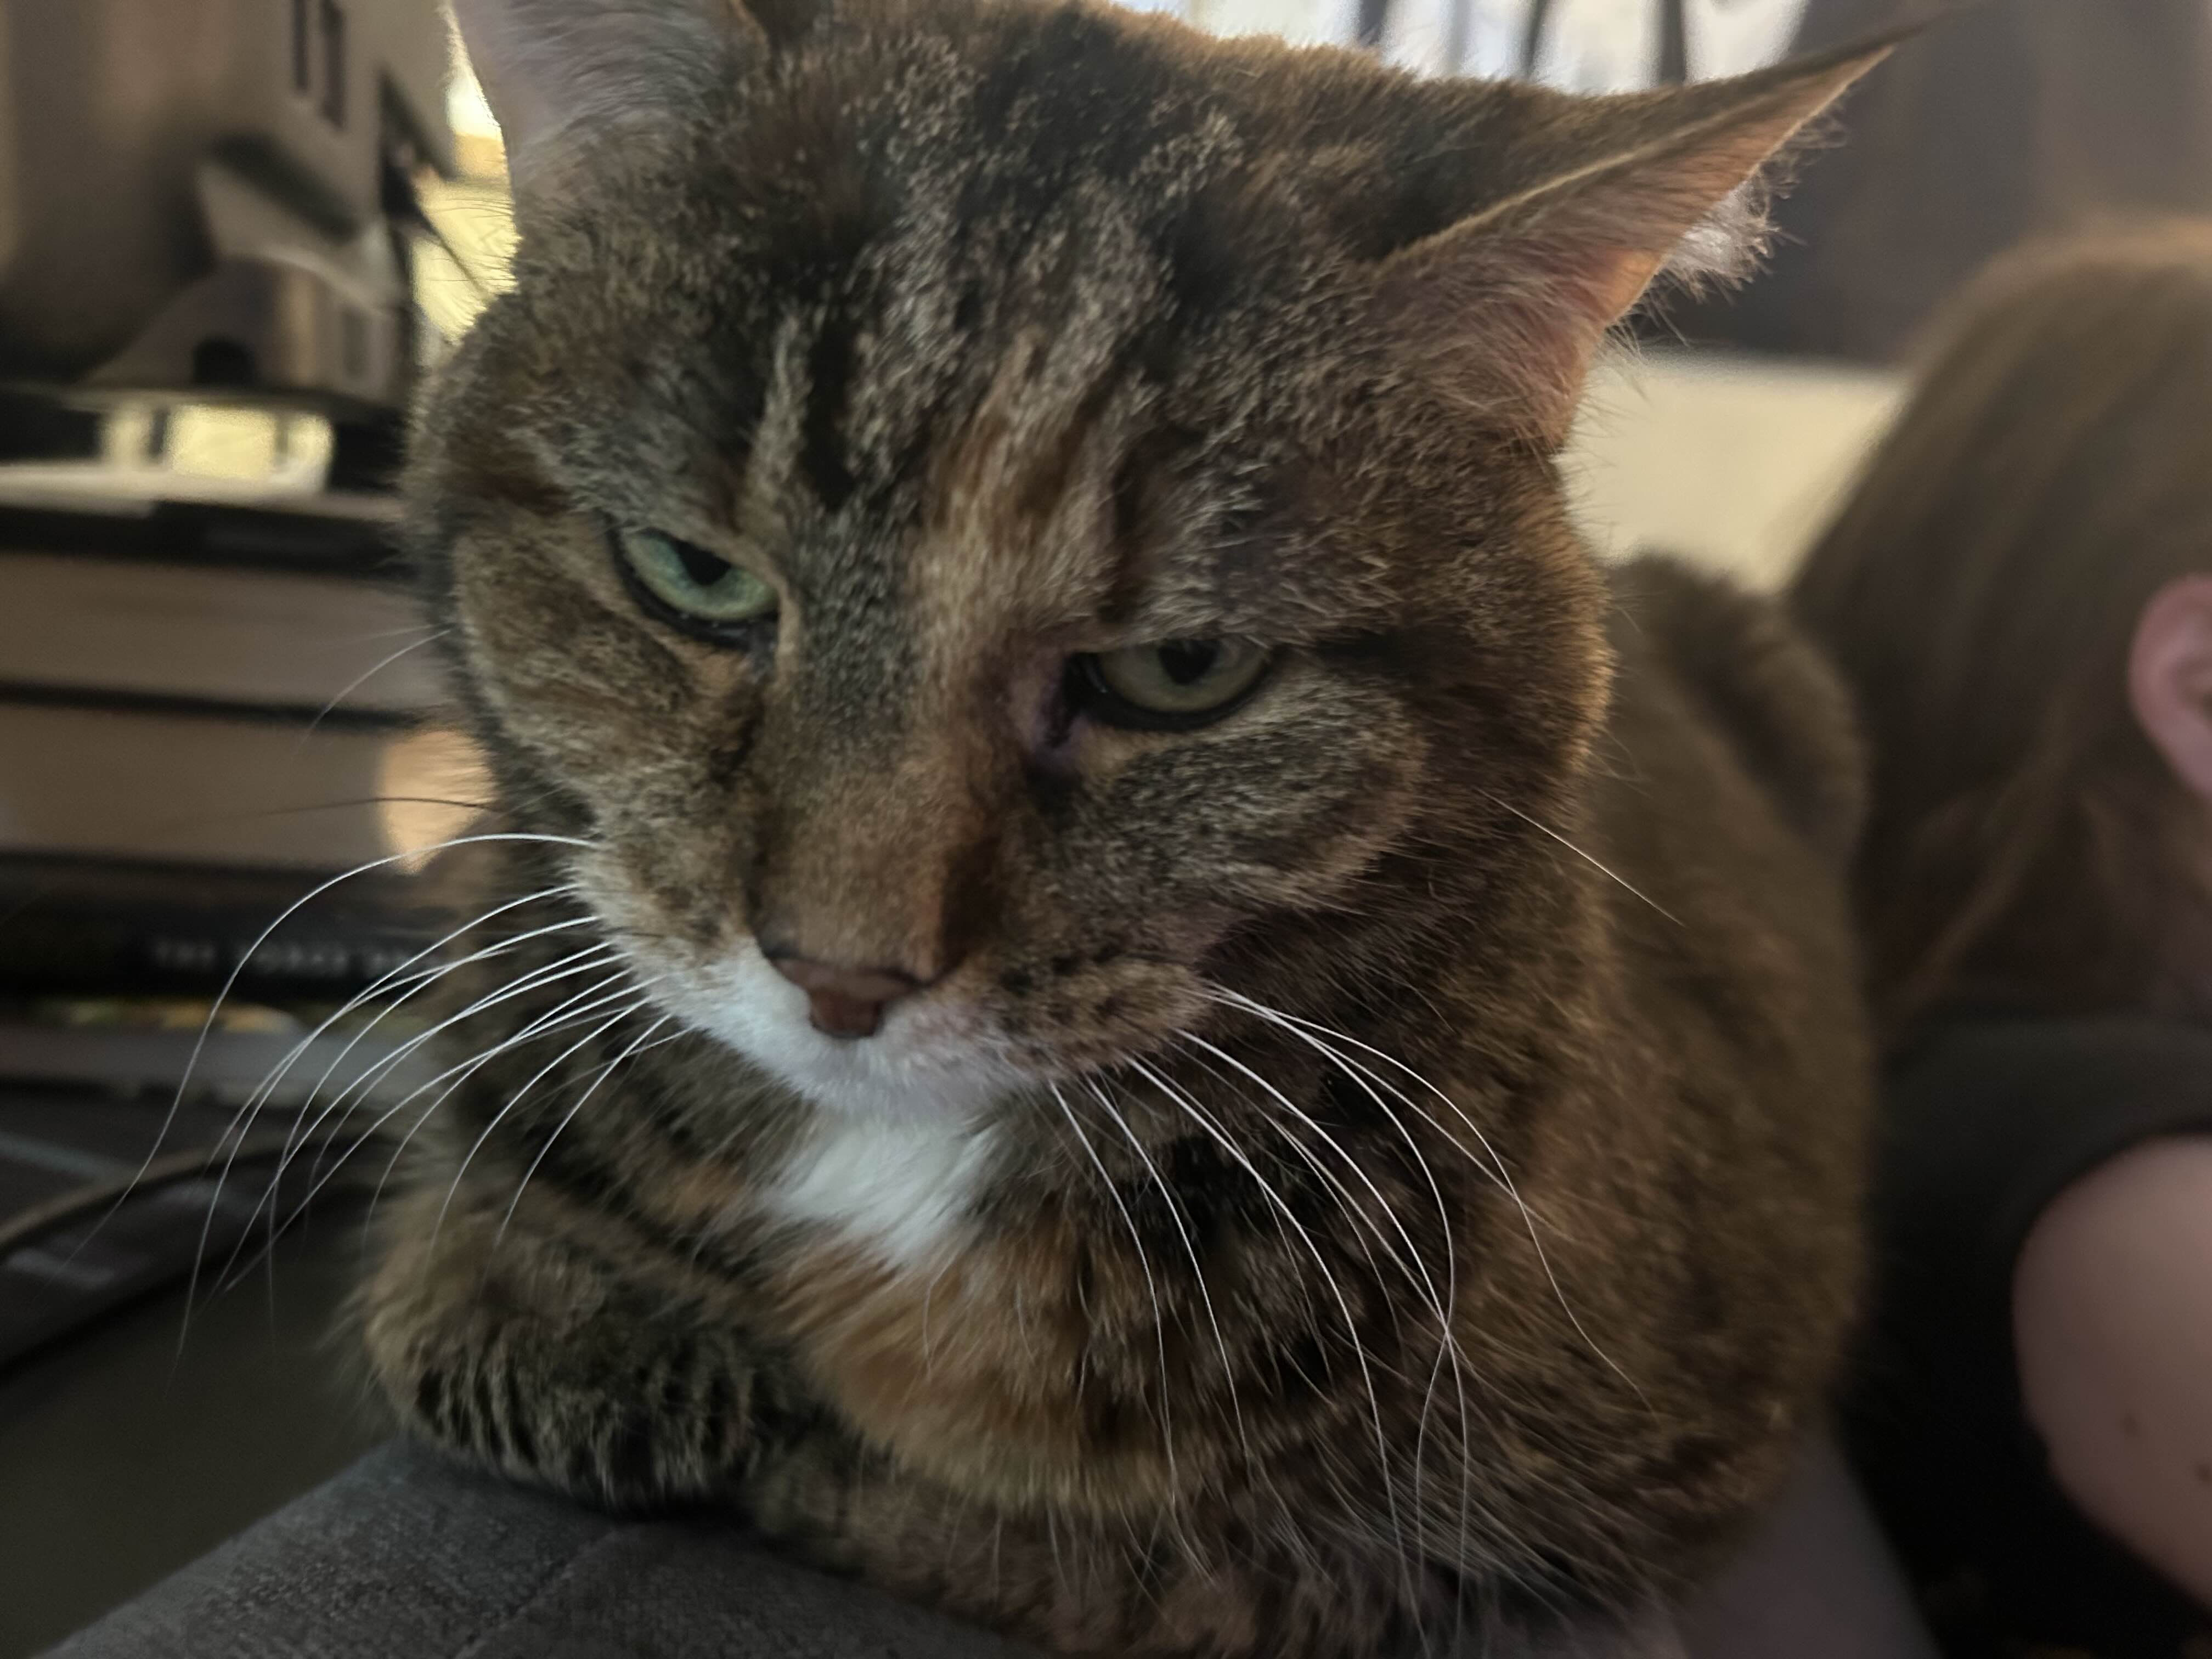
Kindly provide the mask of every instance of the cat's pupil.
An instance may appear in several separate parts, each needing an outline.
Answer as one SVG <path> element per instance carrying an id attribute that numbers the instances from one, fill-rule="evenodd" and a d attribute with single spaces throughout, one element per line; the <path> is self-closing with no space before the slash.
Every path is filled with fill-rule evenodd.
<path id="1" fill-rule="evenodd" d="M 728 574 L 732 567 L 727 562 L 696 547 L 679 540 L 672 540 L 672 544 L 690 580 L 701 588 L 711 587 Z"/>
<path id="2" fill-rule="evenodd" d="M 1177 686 L 1188 686 L 1200 680 L 1212 670 L 1220 655 L 1220 642 L 1210 639 L 1170 641 L 1158 647 L 1158 660 L 1164 672 Z"/>

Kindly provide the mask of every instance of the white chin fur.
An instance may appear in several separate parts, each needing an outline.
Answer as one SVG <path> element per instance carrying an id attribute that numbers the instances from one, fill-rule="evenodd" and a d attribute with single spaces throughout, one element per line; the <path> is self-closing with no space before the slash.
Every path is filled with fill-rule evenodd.
<path id="1" fill-rule="evenodd" d="M 991 1161 L 994 1135 L 980 1120 L 988 1103 L 1024 1081 L 1021 1073 L 984 1051 L 949 1010 L 893 1006 L 875 1036 L 861 1039 L 834 1039 L 812 1029 L 805 994 L 775 971 L 749 939 L 738 950 L 704 967 L 640 961 L 662 1006 L 751 1060 L 822 1111 L 763 1201 L 778 1219 L 823 1226 L 875 1252 L 895 1267 L 920 1267 L 954 1244 Z"/>
<path id="2" fill-rule="evenodd" d="M 994 1132 L 939 1120 L 901 1123 L 881 1119 L 842 1119 L 823 1121 L 797 1152 L 764 1200 L 768 1212 L 783 1220 L 818 1224 L 872 1251 L 896 1268 L 918 1268 L 958 1248 L 972 1205 L 988 1173 L 994 1150 Z"/>

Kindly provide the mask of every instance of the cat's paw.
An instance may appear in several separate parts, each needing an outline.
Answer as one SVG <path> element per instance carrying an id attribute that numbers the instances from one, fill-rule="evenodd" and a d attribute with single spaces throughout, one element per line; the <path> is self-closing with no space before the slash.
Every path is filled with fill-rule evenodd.
<path id="1" fill-rule="evenodd" d="M 525 1319 L 415 1341 L 397 1366 L 383 1367 L 386 1389 L 414 1431 L 506 1473 L 600 1506 L 625 1510 L 725 1499 L 732 1494 L 748 1462 L 751 1370 L 745 1355 L 734 1346 L 668 1340 L 644 1328 L 614 1325 L 602 1331 L 556 1330 Z"/>
<path id="2" fill-rule="evenodd" d="M 574 1259 L 510 1236 L 494 1250 L 474 1252 L 465 1233 L 435 1253 L 397 1249 L 363 1291 L 360 1310 L 367 1353 L 380 1388 L 410 1432 L 512 1476 L 605 1507 L 625 1510 L 730 1499 L 754 1455 L 761 1371 L 754 1348 L 737 1325 L 673 1297 L 642 1291 Z"/>

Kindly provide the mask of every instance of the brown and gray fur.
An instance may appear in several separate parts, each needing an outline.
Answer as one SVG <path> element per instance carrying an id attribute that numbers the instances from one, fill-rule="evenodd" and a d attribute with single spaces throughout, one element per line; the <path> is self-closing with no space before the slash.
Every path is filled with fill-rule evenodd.
<path id="1" fill-rule="evenodd" d="M 455 1050 L 361 1313 L 376 1376 L 413 1431 L 520 1477 L 617 1506 L 727 1504 L 809 1557 L 1071 1652 L 1349 1658 L 1484 1638 L 1493 1653 L 1664 1639 L 1638 1621 L 1706 1571 L 1770 1494 L 1822 1390 L 1853 1302 L 1866 1059 L 1835 870 L 1855 810 L 1856 751 L 1832 685 L 1768 607 L 1655 561 L 1606 574 L 1569 529 L 1554 459 L 1589 352 L 1662 262 L 1724 266 L 1759 163 L 1864 65 L 1840 58 L 1736 82 L 1598 101 L 1506 85 L 1419 82 L 1349 53 L 1209 40 L 1168 21 L 1029 1 L 463 0 L 460 16 L 510 135 L 523 234 L 515 283 L 464 344 L 419 423 L 412 522 L 502 810 L 483 908 L 538 892 L 455 947 L 516 940 L 453 974 Z M 1064 702 L 1069 654 L 1224 635 L 1264 641 L 1277 664 L 1249 703 L 1198 731 L 1120 731 Z M 781 597 L 778 619 L 736 644 L 702 644 L 639 609 L 608 550 L 611 526 L 661 530 L 758 573 Z M 911 976 L 873 1036 L 824 1036 L 763 951 Z"/>

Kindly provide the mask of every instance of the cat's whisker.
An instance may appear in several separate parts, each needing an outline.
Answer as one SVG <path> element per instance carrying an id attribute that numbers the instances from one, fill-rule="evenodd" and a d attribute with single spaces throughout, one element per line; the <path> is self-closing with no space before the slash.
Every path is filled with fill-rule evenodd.
<path id="1" fill-rule="evenodd" d="M 1425 1468 L 1422 1465 L 1422 1455 L 1427 1444 L 1427 1433 L 1433 1405 L 1433 1391 L 1436 1388 L 1436 1376 L 1444 1358 L 1448 1358 L 1453 1368 L 1453 1385 L 1460 1408 L 1460 1465 L 1462 1468 L 1462 1495 L 1469 1495 L 1467 1483 L 1471 1477 L 1467 1470 L 1467 1456 L 1468 1419 L 1467 1410 L 1467 1386 L 1462 1368 L 1462 1355 L 1451 1325 L 1451 1316 L 1443 1297 L 1437 1297 L 1436 1285 L 1427 1273 L 1427 1265 L 1420 1262 L 1420 1254 L 1402 1224 L 1402 1220 L 1358 1164 L 1329 1133 L 1271 1084 L 1259 1074 L 1215 1046 L 1188 1033 L 1181 1033 L 1184 1042 L 1197 1042 L 1247 1078 L 1266 1088 L 1274 1099 L 1316 1134 L 1358 1175 L 1376 1197 L 1376 1201 L 1397 1229 L 1407 1250 L 1421 1267 L 1418 1281 L 1429 1297 L 1429 1310 L 1435 1317 L 1440 1353 L 1429 1371 L 1429 1382 L 1422 1391 L 1422 1413 L 1416 1429 L 1416 1462 L 1411 1470 L 1413 1489 L 1409 1496 L 1409 1504 L 1416 1516 L 1425 1516 L 1420 1502 L 1420 1485 L 1425 1478 Z M 1389 1542 L 1407 1576 L 1407 1589 L 1411 1595 L 1411 1575 L 1416 1569 L 1416 1556 L 1411 1551 L 1395 1502 L 1395 1485 L 1389 1471 L 1385 1471 L 1385 1494 L 1389 1499 L 1391 1533 Z M 1358 1231 L 1358 1206 L 1340 1182 L 1334 1178 L 1293 1134 L 1285 1134 L 1285 1140 L 1329 1186 L 1338 1199 L 1338 1203 Z M 1410 1281 L 1416 1278 L 1413 1267 L 1389 1249 L 1389 1241 L 1383 1239 L 1379 1229 L 1370 1224 L 1377 1238 Z M 1407 1142 L 1413 1150 L 1413 1155 L 1427 1171 L 1427 1161 L 1420 1153 L 1420 1150 L 1407 1133 Z M 1385 1109 L 1401 1133 L 1405 1135 L 1405 1127 Z M 1437 1191 L 1437 1206 L 1443 1206 L 1443 1195 Z M 1447 1249 L 1449 1249 L 1449 1218 L 1447 1218 Z M 1370 1263 L 1374 1263 L 1374 1255 L 1370 1251 Z M 1433 1184 L 1433 1172 L 1429 1172 L 1429 1177 Z M 1391 1312 L 1395 1313 L 1395 1305 L 1391 1305 Z"/>
<path id="2" fill-rule="evenodd" d="M 522 950 L 534 940 L 588 924 L 589 918 L 580 917 L 538 928 L 480 949 L 420 975 L 419 981 L 390 1003 L 354 1036 L 318 1079 L 305 1103 L 310 1107 L 356 1046 L 400 1008 L 451 975 L 493 958 Z M 389 1074 L 389 1066 L 380 1073 L 365 1072 L 346 1085 L 340 1097 L 365 1079 Z M 553 966 L 575 963 L 595 950 L 588 949 L 556 959 Z M 385 1057 L 380 1056 L 369 1064 L 375 1066 Z"/>
<path id="3" fill-rule="evenodd" d="M 1364 1092 L 1404 1142 L 1431 1189 L 1444 1244 L 1446 1286 L 1437 1360 L 1433 1363 L 1417 1425 L 1413 1455 L 1415 1510 L 1421 1511 L 1421 1489 L 1426 1466 L 1427 1439 L 1437 1381 L 1447 1362 L 1450 1366 L 1459 1418 L 1462 1471 L 1459 1547 L 1454 1559 L 1464 1559 L 1468 1553 L 1468 1506 L 1472 1498 L 1469 1406 L 1467 1385 L 1467 1358 L 1452 1320 L 1457 1304 L 1457 1257 L 1452 1216 L 1430 1159 L 1398 1113 L 1386 1102 L 1362 1068 L 1351 1065 L 1332 1048 L 1287 1017 L 1253 1000 L 1209 988 L 1213 1000 L 1251 1013 L 1310 1045 Z"/>
<path id="4" fill-rule="evenodd" d="M 1334 1030 L 1268 1007 L 1225 988 L 1210 988 L 1209 994 L 1215 1001 L 1259 1018 L 1273 1019 L 1312 1037 L 1337 1064 L 1388 1093 L 1457 1147 L 1458 1143 L 1435 1115 L 1378 1072 L 1328 1044 L 1330 1040 L 1349 1044 L 1419 1079 L 1418 1074 L 1382 1051 Z M 1518 1200 L 1509 1170 L 1486 1135 L 1449 1096 L 1442 1097 L 1476 1140 L 1482 1157 L 1464 1146 L 1459 1147 L 1476 1170 L 1509 1197 Z M 1435 1086 L 1419 1079 L 1434 1092 Z"/>
<path id="5" fill-rule="evenodd" d="M 589 916 L 576 916 L 507 937 L 411 976 L 414 981 L 356 1032 L 318 1079 L 301 1110 L 312 1106 L 347 1056 L 381 1024 L 416 997 L 453 974 L 477 963 L 523 949 L 535 940 L 588 924 Z M 366 1086 L 386 1075 L 422 1044 L 421 1041 L 406 1041 L 374 1060 L 340 1091 L 339 1100 L 356 1088 Z M 606 948 L 595 944 L 556 959 L 550 968 L 572 963 Z M 501 907 L 491 915 L 571 889 L 564 885 Z M 508 982 L 501 989 L 526 988 L 544 967 Z M 490 1003 L 481 999 L 454 1018 L 465 1018 Z M 458 936 L 449 934 L 437 949 Z"/>
<path id="6" fill-rule="evenodd" d="M 441 1079 L 451 1074 L 448 1071 L 385 1110 L 324 1170 L 318 1153 L 318 1178 L 299 1201 L 268 1234 L 260 1250 L 234 1272 L 226 1265 L 229 1276 L 220 1283 L 217 1293 L 227 1292 L 269 1255 L 275 1244 L 303 1219 L 324 1191 L 342 1175 L 352 1158 L 380 1133 L 385 1124 Z M 409 1140 L 466 1079 L 465 1075 L 447 1086 L 416 1119 L 382 1173 L 363 1211 L 364 1246 L 385 1187 Z M 568 1030 L 592 1016 L 588 1012 L 568 1018 L 544 1019 L 465 1066 L 467 1073 L 525 1042 Z"/>
<path id="7" fill-rule="evenodd" d="M 327 1141 L 318 1152 L 309 1171 L 309 1190 L 281 1223 L 276 1222 L 273 1212 L 265 1249 L 273 1246 L 276 1240 L 299 1221 L 315 1200 L 356 1152 L 380 1132 L 387 1122 L 408 1104 L 457 1073 L 463 1074 L 422 1115 L 410 1131 L 410 1138 L 414 1128 L 419 1128 L 434 1109 L 479 1066 L 514 1045 L 551 1030 L 561 1029 L 572 1022 L 573 1018 L 558 1018 L 561 1011 L 602 989 L 621 976 L 617 974 L 600 981 L 594 987 L 560 1005 L 556 1008 L 484 1054 L 447 1069 L 411 1091 L 376 1117 L 325 1172 L 321 1163 L 330 1150 Z M 500 995 L 480 1000 L 479 1003 L 444 1022 L 432 1031 L 421 1034 L 410 1042 L 410 1048 L 428 1042 L 437 1031 L 450 1026 L 494 1001 L 501 1000 L 535 988 L 528 983 L 508 986 Z M 570 967 L 556 975 L 541 969 L 531 976 L 539 983 L 551 982 L 575 973 L 591 971 L 593 966 L 605 966 L 604 961 Z M 345 1095 L 361 1085 L 362 1079 L 356 1078 L 325 1110 L 325 1115 L 335 1109 Z M 273 1204 L 277 1194 L 276 1178 L 273 1178 L 261 1202 Z M 596 950 L 577 952 L 575 957 L 561 959 L 566 963 L 574 963 L 577 957 L 597 954 Z M 228 1274 L 237 1258 L 234 1250 L 231 1261 L 226 1263 L 224 1272 Z M 373 1197 L 368 1208 L 373 1212 L 376 1199 Z M 376 1194 L 380 1196 L 383 1182 L 380 1181 Z M 225 1284 L 237 1282 L 234 1276 Z M 387 1179 L 391 1170 L 388 1165 L 386 1174 Z M 311 1142 L 314 1132 L 311 1131 L 309 1138 Z"/>
<path id="8" fill-rule="evenodd" d="M 1239 1443 L 1248 1467 L 1254 1462 L 1251 1445 L 1236 1384 L 1236 1370 L 1195 1246 L 1179 1204 L 1146 1147 L 1099 1079 L 1092 1075 L 1083 1079 L 1100 1106 L 1108 1114 L 1143 1164 L 1148 1176 L 1161 1197 L 1192 1267 L 1193 1278 L 1218 1352 Z"/>
<path id="9" fill-rule="evenodd" d="M 1145 1278 L 1153 1311 L 1161 1392 L 1158 1415 L 1171 1488 L 1180 1491 L 1174 1438 L 1171 1401 L 1173 1397 L 1166 1352 L 1166 1321 L 1152 1267 L 1142 1238 L 1119 1188 L 1057 1084 L 1047 1083 L 1050 1093 L 1123 1221 Z"/>
<path id="10" fill-rule="evenodd" d="M 565 1031 L 591 1018 L 604 1003 L 597 1003 L 557 1019 L 550 1015 L 467 1061 L 460 1070 L 461 1075 L 446 1086 L 420 1113 L 396 1144 L 374 1188 L 364 1218 L 364 1229 L 373 1223 L 374 1211 L 412 1139 L 444 1104 L 484 1066 L 521 1046 L 526 1042 Z M 349 1158 L 378 1133 L 392 1114 L 387 1112 L 345 1155 Z M 592 990 L 603 988 L 612 981 L 601 981 Z M 570 1002 L 592 995 L 589 989 Z"/>
<path id="11" fill-rule="evenodd" d="M 1286 1224 L 1297 1234 L 1338 1307 L 1354 1359 L 1364 1384 L 1372 1418 L 1380 1477 L 1401 1554 L 1404 1547 L 1402 1521 L 1399 1515 L 1378 1389 L 1366 1346 L 1341 1285 L 1315 1240 L 1272 1183 L 1267 1182 L 1242 1147 L 1184 1091 L 1141 1058 L 1132 1055 L 1126 1062 L 1181 1109 L 1239 1166 Z"/>
<path id="12" fill-rule="evenodd" d="M 351 1036 L 321 1073 L 301 1104 L 295 1130 L 312 1133 L 322 1120 L 307 1122 L 315 1101 L 344 1060 L 381 1023 L 416 995 L 458 969 L 520 946 L 533 939 L 581 924 L 588 918 L 578 918 L 500 941 L 450 963 L 409 974 L 407 970 L 469 932 L 516 908 L 573 890 L 566 884 L 506 902 L 463 925 L 404 960 L 344 1003 L 292 1048 L 249 1098 L 245 1112 L 249 1127 L 252 1114 L 270 1097 L 297 1061 L 340 1021 L 387 990 L 410 986 Z M 289 1138 L 279 1175 L 293 1157 L 293 1141 Z"/>
<path id="13" fill-rule="evenodd" d="M 521 1177 L 494 1238 L 494 1249 L 503 1238 L 529 1183 L 554 1145 L 599 1087 L 605 1083 L 618 1067 L 645 1048 L 654 1034 L 671 1023 L 672 1017 L 665 1015 L 656 1019 L 601 1069 L 549 1134 Z M 640 985 L 641 991 L 648 988 L 653 981 Z M 622 1017 L 636 1011 L 635 1006 Z"/>
<path id="14" fill-rule="evenodd" d="M 416 964 L 510 906 L 501 906 L 462 925 L 393 967 L 353 995 L 296 1042 L 256 1086 L 244 1109 L 249 1109 L 274 1091 L 318 1041 L 346 1018 L 383 993 L 414 980 L 437 975 L 437 968 L 410 973 Z"/>
<path id="15" fill-rule="evenodd" d="M 1373 1247 L 1379 1243 L 1393 1266 L 1418 1291 L 1420 1280 L 1412 1266 L 1398 1256 L 1379 1224 L 1364 1213 L 1355 1195 L 1304 1139 L 1284 1127 L 1271 1123 L 1281 1145 L 1289 1149 L 1314 1176 L 1346 1222 L 1350 1237 L 1365 1259 L 1370 1277 L 1379 1283 L 1386 1278 Z M 1395 1300 L 1386 1299 L 1383 1306 L 1395 1329 L 1403 1332 L 1402 1317 Z M 1216 1078 L 1231 1084 L 1219 1070 L 1201 1058 L 1197 1063 Z M 1342 1149 L 1332 1144 L 1332 1148 L 1343 1157 Z"/>
<path id="16" fill-rule="evenodd" d="M 261 930 L 226 977 L 200 1027 L 165 1116 L 139 1169 L 93 1231 L 96 1232 L 133 1194 L 160 1152 L 187 1097 L 216 1022 L 248 964 L 277 930 L 307 904 L 350 879 L 399 864 L 410 862 L 459 846 L 496 842 L 537 842 L 565 845 L 594 851 L 594 843 L 573 838 L 527 832 L 488 832 L 459 836 L 372 860 L 325 880 L 289 904 Z"/>
<path id="17" fill-rule="evenodd" d="M 1564 1314 L 1582 1341 L 1640 1398 L 1649 1402 L 1647 1392 L 1593 1338 L 1570 1303 L 1542 1243 L 1534 1214 L 1519 1192 L 1503 1158 L 1483 1130 L 1461 1104 L 1421 1073 L 1387 1053 L 1346 1033 L 1273 1009 L 1279 1017 L 1319 1036 L 1347 1045 L 1397 1069 L 1438 1099 L 1475 1139 L 1490 1160 L 1489 1168 L 1520 1215 L 1541 1269 Z M 1370 1078 L 1450 1139 L 1450 1133 L 1434 1115 L 1380 1074 L 1363 1066 Z M 1217 994 L 1249 1012 L 1263 1006 L 1233 992 L 1221 991 Z"/>
<path id="18" fill-rule="evenodd" d="M 301 1150 L 309 1144 L 356 1090 L 365 1091 L 435 1034 L 441 1025 L 413 1039 L 369 1066 L 310 1120 L 313 1095 L 301 1107 L 300 1119 L 287 1133 L 285 1148 L 263 1194 L 246 1219 L 245 1231 L 222 1272 L 227 1275 L 244 1247 L 264 1206 L 271 1206 L 270 1243 L 276 1241 L 274 1203 L 282 1181 Z M 185 1302 L 188 1316 L 198 1286 L 200 1259 L 204 1258 L 222 1194 L 234 1162 L 238 1140 L 233 1140 L 232 1149 L 217 1176 L 204 1219 L 199 1247 L 188 1282 Z M 268 1085 L 264 1081 L 234 1116 L 225 1133 L 227 1139 L 249 1133 L 254 1118 L 268 1102 Z M 336 1060 L 317 1085 L 318 1091 L 337 1066 Z"/>
<path id="19" fill-rule="evenodd" d="M 322 706 L 301 735 L 301 743 L 302 747 L 328 715 L 350 696 L 382 672 L 413 653 L 433 644 L 450 635 L 451 628 L 440 628 L 391 653 L 337 691 Z"/>
<path id="20" fill-rule="evenodd" d="M 420 635 L 444 631 L 434 623 L 423 622 L 393 628 L 349 633 L 349 638 L 357 642 L 368 643 L 409 635 Z"/>
<path id="21" fill-rule="evenodd" d="M 1448 1329 L 1449 1316 L 1443 1297 L 1401 1218 L 1362 1164 L 1325 1127 L 1291 1100 L 1280 1089 L 1229 1053 L 1194 1033 L 1180 1033 L 1180 1041 L 1214 1056 L 1261 1088 L 1328 1149 L 1355 1175 L 1395 1231 L 1406 1252 L 1402 1256 L 1392 1250 L 1393 1260 L 1423 1289 L 1441 1326 Z M 1325 1173 L 1349 1218 L 1358 1225 L 1358 1211 L 1341 1183 Z M 1380 1224 L 1370 1220 L 1367 1224 L 1381 1240 Z M 1382 1240 L 1387 1251 L 1390 1249 L 1387 1240 Z"/>
<path id="22" fill-rule="evenodd" d="M 1129 1559 L 1140 1564 L 1154 1558 L 1166 1528 L 1165 1512 L 1156 1510 L 1150 1516 L 1151 1527 L 1149 1536 L 1139 1533 L 1137 1516 L 1124 1504 L 1116 1506 L 1114 1515 L 1129 1547 Z M 1139 1594 L 1157 1611 L 1164 1606 L 1152 1576 L 1140 1569 L 1132 1580 Z M 1180 1536 L 1175 1540 L 1181 1546 Z"/>
<path id="23" fill-rule="evenodd" d="M 1544 834 L 1677 927 L 1683 926 L 1680 918 L 1576 843 L 1527 811 L 1491 791 L 1484 790 L 1483 793 L 1496 805 Z"/>
<path id="24" fill-rule="evenodd" d="M 610 964 L 617 955 L 611 947 L 592 944 L 530 970 L 475 1000 L 463 1008 L 411 1037 L 372 1063 L 334 1095 L 309 1133 L 311 1137 L 319 1127 L 322 1120 L 340 1112 L 350 1095 L 366 1096 L 368 1091 L 451 1029 L 495 1006 L 546 986 Z"/>
<path id="25" fill-rule="evenodd" d="M 326 1171 L 320 1171 L 320 1156 L 311 1174 L 320 1172 L 284 1224 L 287 1228 L 297 1221 L 342 1168 L 406 1107 L 445 1083 L 447 1086 L 419 1115 L 400 1140 L 377 1184 L 363 1223 L 366 1231 L 385 1187 L 411 1138 L 447 1099 L 483 1066 L 528 1041 L 564 1029 L 588 1015 L 588 1011 L 574 1014 L 563 1013 L 599 994 L 623 976 L 620 971 L 576 994 L 484 1051 L 450 1066 L 416 1086 L 376 1116 Z M 543 984 L 606 965 L 604 959 L 548 975 L 541 969 L 534 976 Z M 478 1007 L 536 988 L 510 986 L 498 997 L 481 1000 Z M 447 1026 L 470 1015 L 472 1008 L 445 1023 Z"/>
<path id="26" fill-rule="evenodd" d="M 283 1178 L 301 1151 L 309 1145 L 336 1109 L 335 1102 L 317 1111 L 316 1102 L 354 1048 L 416 992 L 434 984 L 462 964 L 451 964 L 418 972 L 398 983 L 413 981 L 412 988 L 399 995 L 353 1035 L 319 1075 L 292 1115 L 273 1173 L 246 1222 L 248 1231 L 266 1208 L 273 1231 L 276 1218 L 276 1197 Z M 250 1136 L 254 1121 L 268 1108 L 290 1066 L 339 1018 L 362 1004 L 358 997 L 301 1041 L 278 1067 L 259 1085 L 231 1120 L 238 1137 Z M 228 1159 L 217 1182 L 217 1194 L 231 1172 Z M 350 1080 L 343 1092 L 351 1092 Z"/>
<path id="27" fill-rule="evenodd" d="M 620 1022 L 648 1004 L 641 986 L 630 978 L 626 969 L 619 977 L 629 981 L 579 1012 L 594 1012 L 609 1001 L 632 999 L 612 1016 L 590 1031 L 535 1073 L 500 1107 L 460 1160 L 431 1231 L 431 1242 L 434 1243 L 470 1165 L 501 1123 L 550 1073 Z"/>

